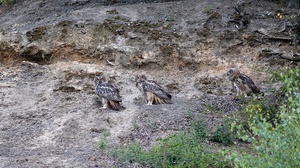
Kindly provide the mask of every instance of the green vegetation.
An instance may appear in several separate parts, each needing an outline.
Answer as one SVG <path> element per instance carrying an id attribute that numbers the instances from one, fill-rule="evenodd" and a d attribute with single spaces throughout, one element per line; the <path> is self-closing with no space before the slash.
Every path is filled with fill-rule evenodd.
<path id="1" fill-rule="evenodd" d="M 203 13 L 209 14 L 212 13 L 213 9 L 213 6 L 211 4 L 209 4 L 206 6 L 205 7 L 203 11 Z"/>
<path id="2" fill-rule="evenodd" d="M 288 20 L 290 23 L 291 21 L 292 27 L 288 33 L 290 37 L 292 37 L 294 39 L 292 43 L 291 44 L 295 45 L 299 45 L 300 43 L 300 16 L 299 12 L 298 14 L 285 14 L 281 13 L 281 11 L 277 13 L 276 17 L 279 19 Z M 299 4 L 300 6 L 300 2 L 299 0 Z"/>
<path id="3" fill-rule="evenodd" d="M 246 98 L 240 100 L 244 106 L 243 110 L 231 119 L 224 119 L 222 124 L 212 133 L 208 131 L 202 116 L 195 117 L 192 113 L 188 113 L 186 117 L 190 122 L 191 128 L 187 131 L 181 131 L 164 139 L 157 140 L 156 144 L 146 151 L 140 143 L 130 143 L 126 145 L 114 148 L 108 146 L 106 138 L 110 134 L 106 132 L 102 132 L 102 138 L 98 146 L 107 152 L 110 156 L 118 158 L 118 161 L 124 164 L 138 163 L 146 167 L 260 167 L 264 168 L 277 167 L 288 167 L 286 168 L 300 167 L 300 145 L 299 141 L 300 133 L 300 129 L 299 125 L 300 119 L 300 68 L 293 68 L 293 69 L 277 71 L 273 76 L 274 80 L 282 85 L 279 91 L 272 90 L 270 96 Z M 237 138 L 249 144 L 251 148 L 224 147 L 233 144 L 234 138 Z M 224 145 L 222 151 L 214 147 L 207 145 L 208 141 L 221 143 Z M 153 125 L 149 120 L 148 127 L 155 127 L 155 121 Z M 207 108 L 213 109 L 209 105 Z"/>
<path id="4" fill-rule="evenodd" d="M 298 0 L 270 0 L 276 3 L 280 3 L 279 4 L 291 7 L 299 8 L 300 6 L 300 1 Z"/>
<path id="5" fill-rule="evenodd" d="M 189 134 L 181 132 L 161 141 L 155 146 L 154 146 L 148 151 L 143 150 L 141 144 L 132 144 L 126 147 L 116 149 L 112 155 L 118 157 L 121 162 L 133 163 L 137 162 L 145 166 L 154 167 L 225 167 L 226 163 L 222 161 L 220 155 L 209 152 L 204 144 L 200 144 L 194 135 Z"/>
<path id="6" fill-rule="evenodd" d="M 105 130 L 101 133 L 101 137 L 100 141 L 97 145 L 97 147 L 103 150 L 107 149 L 109 145 L 107 139 L 107 138 L 110 134 L 110 132 L 106 130 Z"/>
<path id="7" fill-rule="evenodd" d="M 0 5 L 6 5 L 14 3 L 13 2 L 13 0 L 0 0 Z"/>
<path id="8" fill-rule="evenodd" d="M 224 144 L 225 146 L 229 146 L 233 144 L 233 141 L 234 137 L 231 131 L 230 130 L 230 125 L 226 122 L 222 125 L 218 126 L 216 131 L 213 134 L 210 140 L 214 142 L 216 142 Z"/>
<path id="9" fill-rule="evenodd" d="M 207 138 L 207 131 L 204 125 L 202 120 L 198 119 L 191 123 L 192 127 L 190 131 L 186 132 L 181 131 L 165 139 L 159 141 L 152 148 L 148 150 L 144 150 L 141 144 L 137 143 L 133 143 L 126 146 L 120 147 L 112 150 L 111 152 L 112 156 L 117 157 L 120 162 L 127 163 L 139 163 L 145 166 L 150 167 L 226 167 L 229 165 L 219 153 L 212 152 L 204 142 Z"/>
<path id="10" fill-rule="evenodd" d="M 252 152 L 233 152 L 233 154 L 227 156 L 227 159 L 231 160 L 234 167 L 300 167 L 300 142 L 299 144 L 300 130 L 299 124 L 300 118 L 300 68 L 295 68 L 282 72 L 277 72 L 273 75 L 275 79 L 282 82 L 281 92 L 276 97 L 275 103 L 279 105 L 274 110 L 274 106 L 265 103 L 271 101 L 264 98 L 262 101 L 255 100 L 247 105 L 243 112 L 247 117 L 245 122 L 233 122 L 232 127 L 233 128 L 237 129 L 237 134 L 242 140 L 250 142 L 252 145 Z"/>

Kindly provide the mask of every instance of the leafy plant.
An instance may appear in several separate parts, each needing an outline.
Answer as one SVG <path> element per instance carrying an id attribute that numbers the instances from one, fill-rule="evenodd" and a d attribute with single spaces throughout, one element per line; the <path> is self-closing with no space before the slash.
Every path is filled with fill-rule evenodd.
<path id="1" fill-rule="evenodd" d="M 106 130 L 104 130 L 101 134 L 101 138 L 99 144 L 98 142 L 97 147 L 104 150 L 107 149 L 109 144 L 108 143 L 107 138 L 110 134 L 110 132 Z"/>
<path id="2" fill-rule="evenodd" d="M 231 131 L 230 132 L 230 127 L 228 123 L 224 123 L 224 124 L 218 126 L 216 131 L 213 134 L 210 140 L 214 142 L 222 143 L 226 146 L 229 146 L 233 144 L 233 141 L 234 137 Z"/>
<path id="3" fill-rule="evenodd" d="M 164 139 L 157 142 L 152 148 L 148 150 L 144 150 L 140 143 L 132 143 L 126 146 L 122 146 L 114 149 L 111 152 L 112 156 L 117 157 L 119 161 L 125 164 L 135 163 L 139 163 L 147 167 L 224 167 L 228 166 L 228 162 L 224 161 L 224 159 L 219 153 L 215 153 L 208 151 L 205 143 L 204 143 L 207 133 L 206 129 L 201 119 L 196 119 L 198 120 L 193 121 L 191 130 L 187 132 L 181 131 Z"/>
<path id="4" fill-rule="evenodd" d="M 209 5 L 205 6 L 205 9 L 204 7 L 203 13 L 209 14 L 213 9 L 213 7 L 210 3 Z"/>
<path id="5" fill-rule="evenodd" d="M 276 72 L 273 77 L 283 83 L 281 90 L 283 96 L 277 101 L 279 107 L 275 115 L 274 122 L 269 121 L 270 117 L 263 114 L 269 114 L 268 109 L 263 108 L 262 104 L 254 104 L 252 103 L 243 110 L 250 115 L 247 121 L 247 129 L 245 129 L 245 125 L 233 124 L 233 126 L 237 129 L 238 136 L 242 139 L 252 143 L 253 149 L 252 153 L 246 152 L 232 152 L 232 154 L 226 156 L 228 160 L 232 160 L 232 165 L 236 167 L 300 167 L 300 142 L 299 144 L 300 130 L 299 124 L 300 118 L 300 95 L 299 91 L 300 87 L 300 68 L 295 68 L 282 72 Z"/>
<path id="6" fill-rule="evenodd" d="M 11 0 L 0 0 L 0 5 L 3 5 L 1 4 L 6 5 L 13 3 L 15 1 Z"/>
<path id="7" fill-rule="evenodd" d="M 190 131 L 191 131 L 198 140 L 202 141 L 206 139 L 207 137 L 208 131 L 204 121 L 203 120 L 201 116 L 197 116 L 195 119 L 190 122 L 191 126 L 192 127 Z"/>

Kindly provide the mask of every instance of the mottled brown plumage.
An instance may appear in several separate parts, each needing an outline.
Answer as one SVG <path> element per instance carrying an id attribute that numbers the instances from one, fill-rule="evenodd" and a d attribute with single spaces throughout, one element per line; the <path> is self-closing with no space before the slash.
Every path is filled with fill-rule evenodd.
<path id="1" fill-rule="evenodd" d="M 119 104 L 122 102 L 122 97 L 120 96 L 118 88 L 108 83 L 102 83 L 105 82 L 105 78 L 102 76 L 96 76 L 94 79 L 94 81 L 96 85 L 95 91 L 98 96 L 103 99 L 103 108 L 109 108 L 115 110 L 121 110 L 125 108 Z"/>
<path id="2" fill-rule="evenodd" d="M 251 78 L 246 75 L 241 73 L 235 68 L 231 68 L 227 73 L 227 77 L 228 76 L 230 81 L 232 82 L 232 86 L 236 94 L 236 96 L 246 95 L 247 96 L 251 95 L 252 93 L 256 94 L 260 94 L 260 92 L 263 96 L 263 94 L 260 90 L 254 83 L 251 79 Z"/>
<path id="3" fill-rule="evenodd" d="M 138 74 L 134 76 L 133 79 L 138 89 L 143 93 L 148 105 L 159 104 L 170 104 L 172 96 L 161 87 L 156 81 L 152 80 L 147 80 L 146 76 L 142 74 Z"/>

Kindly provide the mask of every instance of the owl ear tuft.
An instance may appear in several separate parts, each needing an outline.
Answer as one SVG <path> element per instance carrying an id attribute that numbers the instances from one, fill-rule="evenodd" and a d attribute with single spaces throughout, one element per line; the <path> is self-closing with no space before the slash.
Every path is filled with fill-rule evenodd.
<path id="1" fill-rule="evenodd" d="M 97 80 L 106 81 L 106 78 L 103 76 L 96 76 L 94 80 Z"/>
<path id="2" fill-rule="evenodd" d="M 147 79 L 145 75 L 144 74 L 140 74 L 140 72 L 137 76 L 138 79 L 142 79 L 146 80 Z"/>
<path id="3" fill-rule="evenodd" d="M 131 76 L 130 79 L 132 82 L 136 82 L 137 78 L 136 74 L 135 76 Z"/>
<path id="4" fill-rule="evenodd" d="M 139 74 L 141 73 L 137 74 L 137 76 L 138 78 L 142 78 L 143 76 L 143 74 Z"/>
<path id="5" fill-rule="evenodd" d="M 234 71 L 235 68 L 230 68 L 228 72 L 227 71 L 227 76 L 232 75 Z"/>

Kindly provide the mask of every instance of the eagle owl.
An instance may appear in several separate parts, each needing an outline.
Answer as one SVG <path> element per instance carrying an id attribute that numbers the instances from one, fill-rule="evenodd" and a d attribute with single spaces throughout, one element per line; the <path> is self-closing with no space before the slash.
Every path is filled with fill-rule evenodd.
<path id="1" fill-rule="evenodd" d="M 101 108 L 108 108 L 119 111 L 120 110 L 124 109 L 124 107 L 120 105 L 120 102 L 122 102 L 122 97 L 120 96 L 118 88 L 108 83 L 103 83 L 106 81 L 104 77 L 102 76 L 97 76 L 94 78 L 94 82 L 96 86 L 95 91 L 98 96 L 103 99 L 103 107 Z"/>
<path id="2" fill-rule="evenodd" d="M 236 68 L 232 68 L 227 72 L 227 76 L 228 76 L 230 81 L 232 82 L 232 86 L 236 94 L 236 96 L 246 95 L 247 96 L 251 95 L 252 93 L 256 94 L 260 94 L 260 92 L 263 96 L 263 94 L 260 90 L 248 76 L 239 72 Z"/>
<path id="3" fill-rule="evenodd" d="M 135 82 L 137 88 L 143 93 L 148 105 L 159 104 L 171 104 L 171 100 L 172 96 L 167 92 L 156 82 L 152 80 L 147 80 L 146 76 L 142 74 L 138 74 L 133 77 L 133 81 Z"/>

